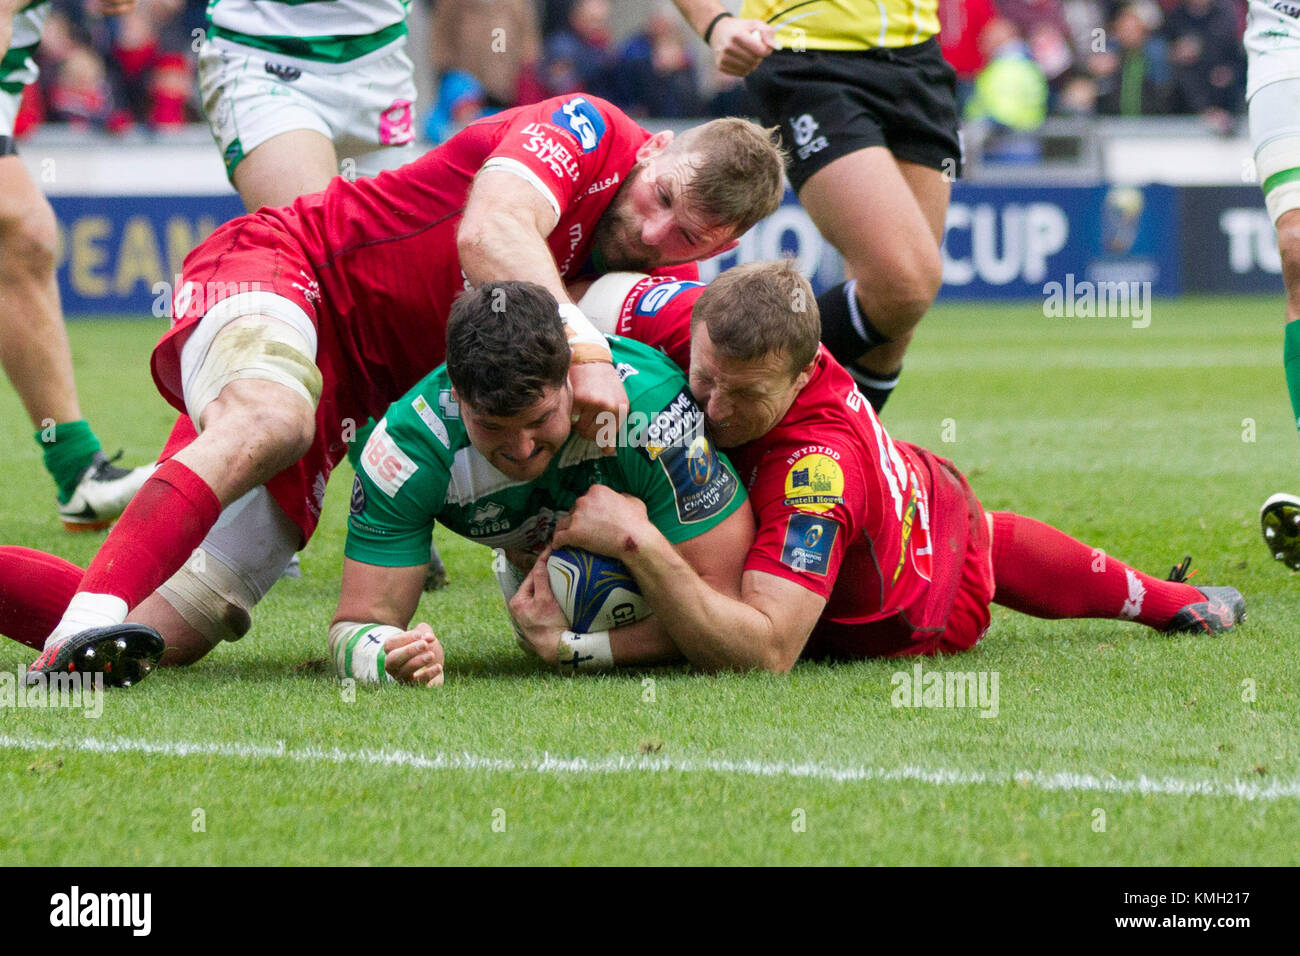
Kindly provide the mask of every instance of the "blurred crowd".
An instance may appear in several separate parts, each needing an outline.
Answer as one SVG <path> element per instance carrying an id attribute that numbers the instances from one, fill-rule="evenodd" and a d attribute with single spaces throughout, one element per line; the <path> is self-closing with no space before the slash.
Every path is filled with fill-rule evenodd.
<path id="1" fill-rule="evenodd" d="M 193 30 L 203 28 L 204 0 L 137 0 L 133 13 L 118 17 L 103 17 L 99 0 L 50 0 L 51 7 L 36 57 L 41 78 L 25 90 L 14 133 L 20 137 L 43 123 L 61 123 L 119 133 L 139 126 L 164 132 L 200 119 L 194 76 Z"/>
<path id="2" fill-rule="evenodd" d="M 685 118 L 749 113 L 743 82 L 716 72 L 704 49 L 671 2 L 637 3 L 640 25 L 625 37 L 616 40 L 610 0 L 435 0 L 433 24 L 433 72 L 439 79 L 436 103 L 426 128 L 427 137 L 436 142 L 482 112 L 580 90 L 611 100 L 634 117 Z M 492 34 L 505 23 L 504 34 Z"/>
<path id="3" fill-rule="evenodd" d="M 1201 117 L 1211 128 L 1225 132 L 1244 110 L 1246 60 L 1242 44 L 1247 4 L 1242 0 L 953 0 L 940 0 L 944 53 L 957 72 L 967 119 L 986 119 L 1011 128 L 1033 128 L 1045 115 L 1112 116 L 1188 115 Z"/>
<path id="4" fill-rule="evenodd" d="M 1246 4 L 1239 0 L 940 0 L 943 51 L 958 73 L 961 101 L 968 120 L 1010 130 L 1033 130 L 1049 115 L 1090 116 L 1197 115 L 1213 128 L 1226 131 L 1244 110 L 1245 60 L 1241 44 Z M 673 5 L 665 0 L 620 6 L 624 36 L 616 36 L 610 0 L 424 0 L 430 3 L 432 30 L 428 70 L 436 97 L 425 111 L 425 135 L 438 142 L 483 113 L 578 89 L 608 98 L 636 117 L 688 118 L 752 113 L 743 84 L 718 72 Z M 103 18 L 97 0 L 54 0 L 38 54 L 42 79 L 27 90 L 17 130 L 19 136 L 45 121 L 116 131 L 137 128 L 163 131 L 200 119 L 195 77 L 195 52 L 203 23 L 204 0 L 137 0 L 135 12 L 120 18 Z M 628 9 L 640 24 L 628 34 Z"/>

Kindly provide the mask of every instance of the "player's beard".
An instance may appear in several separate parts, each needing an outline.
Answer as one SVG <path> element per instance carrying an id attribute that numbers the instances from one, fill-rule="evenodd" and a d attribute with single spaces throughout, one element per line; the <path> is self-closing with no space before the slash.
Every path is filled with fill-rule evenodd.
<path id="1" fill-rule="evenodd" d="M 639 162 L 633 168 L 619 188 L 610 204 L 597 223 L 593 243 L 606 271 L 649 272 L 661 265 L 652 251 L 640 242 L 640 223 L 631 209 L 631 189 L 641 175 L 643 167 Z"/>

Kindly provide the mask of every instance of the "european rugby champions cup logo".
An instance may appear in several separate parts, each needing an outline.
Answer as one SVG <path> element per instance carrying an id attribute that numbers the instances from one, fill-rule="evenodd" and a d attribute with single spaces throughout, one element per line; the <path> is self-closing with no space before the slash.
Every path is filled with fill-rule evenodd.
<path id="1" fill-rule="evenodd" d="M 1145 197 L 1139 188 L 1128 186 L 1115 186 L 1107 192 L 1103 203 L 1102 220 L 1102 245 L 1104 256 L 1123 257 L 1130 253 L 1136 241 L 1145 205 Z"/>
<path id="2" fill-rule="evenodd" d="M 708 440 L 705 435 L 701 434 L 694 438 L 687 452 L 687 470 L 693 485 L 704 486 L 712 476 L 712 457 Z"/>
<path id="3" fill-rule="evenodd" d="M 1106 191 L 1101 201 L 1100 220 L 1100 247 L 1096 257 L 1088 261 L 1084 277 L 1070 272 L 1043 285 L 1045 316 L 1052 318 L 1128 318 L 1133 328 L 1144 329 L 1150 326 L 1152 289 L 1160 274 L 1160 263 L 1148 252 L 1152 240 L 1143 241 L 1142 229 L 1148 200 L 1142 189 L 1131 186 L 1115 186 Z"/>

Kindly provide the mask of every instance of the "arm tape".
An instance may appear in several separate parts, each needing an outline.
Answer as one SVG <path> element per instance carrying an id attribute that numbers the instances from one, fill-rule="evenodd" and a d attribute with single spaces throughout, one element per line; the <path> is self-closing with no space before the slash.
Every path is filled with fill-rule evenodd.
<path id="1" fill-rule="evenodd" d="M 404 633 L 404 629 L 389 625 L 348 622 L 337 622 L 330 626 L 328 644 L 336 672 L 340 678 L 352 678 L 364 683 L 393 682 L 393 678 L 386 671 L 384 665 L 385 657 L 384 642 L 390 637 Z"/>
<path id="2" fill-rule="evenodd" d="M 559 311 L 571 347 L 574 365 L 589 362 L 601 362 L 612 363 L 612 355 L 607 339 L 583 314 L 577 306 L 570 303 L 564 303 L 559 306 Z"/>
<path id="3" fill-rule="evenodd" d="M 557 663 L 561 672 L 567 674 L 605 671 L 614 668 L 609 632 L 605 631 L 580 634 L 565 629 L 559 645 Z"/>

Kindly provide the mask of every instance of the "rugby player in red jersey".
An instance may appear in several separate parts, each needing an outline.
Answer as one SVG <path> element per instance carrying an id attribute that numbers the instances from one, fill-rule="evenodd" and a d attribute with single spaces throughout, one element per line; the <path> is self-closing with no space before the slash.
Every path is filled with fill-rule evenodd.
<path id="1" fill-rule="evenodd" d="M 330 471 L 345 454 L 352 433 L 444 360 L 445 319 L 452 300 L 462 289 L 499 278 L 533 281 L 557 296 L 570 338 L 576 431 L 593 438 L 597 413 L 627 407 L 605 340 L 566 297 L 564 282 L 588 269 L 651 269 L 696 261 L 732 247 L 740 235 L 777 207 L 782 189 L 782 158 L 767 132 L 744 120 L 722 119 L 683 133 L 650 135 L 605 101 L 573 94 L 495 114 L 403 168 L 353 183 L 337 177 L 325 191 L 226 223 L 187 257 L 174 299 L 172 327 L 155 349 L 152 365 L 156 385 L 168 401 L 199 425 L 199 436 L 178 449 L 176 440 L 85 572 L 8 548 L 0 558 L 0 598 L 39 566 L 44 597 L 32 597 L 30 583 L 16 600 L 51 607 L 71 598 L 29 675 L 74 669 L 104 671 L 110 683 L 135 681 L 148 672 L 168 645 L 168 663 L 187 663 L 249 630 L 249 611 L 315 529 Z M 30 641 L 34 619 L 1 622 L 9 635 Z M 405 464 L 395 456 L 386 465 L 399 486 Z"/>
<path id="2" fill-rule="evenodd" d="M 789 264 L 757 263 L 728 270 L 710 285 L 607 275 L 581 301 L 594 319 L 616 319 L 618 331 L 662 348 L 689 371 L 690 386 L 718 445 L 726 450 L 750 495 L 758 531 L 745 563 L 738 602 L 705 586 L 648 523 L 641 501 L 596 485 L 558 525 L 554 545 L 575 545 L 618 557 L 628 565 L 664 627 L 666 659 L 682 654 L 700 667 L 786 671 L 802 656 L 840 659 L 958 652 L 974 646 L 990 625 L 990 601 L 1043 618 L 1108 618 L 1133 620 L 1165 633 L 1230 631 L 1245 615 L 1242 595 L 1228 587 L 1197 588 L 1178 580 L 1155 579 L 1039 521 L 1007 512 L 986 513 L 955 466 L 923 448 L 891 439 L 849 375 L 818 342 L 820 325 L 810 286 Z M 542 658 L 552 657 L 564 624 L 548 588 L 544 562 L 539 561 L 510 609 Z M 614 661 L 619 662 L 618 630 L 609 633 Z"/>

